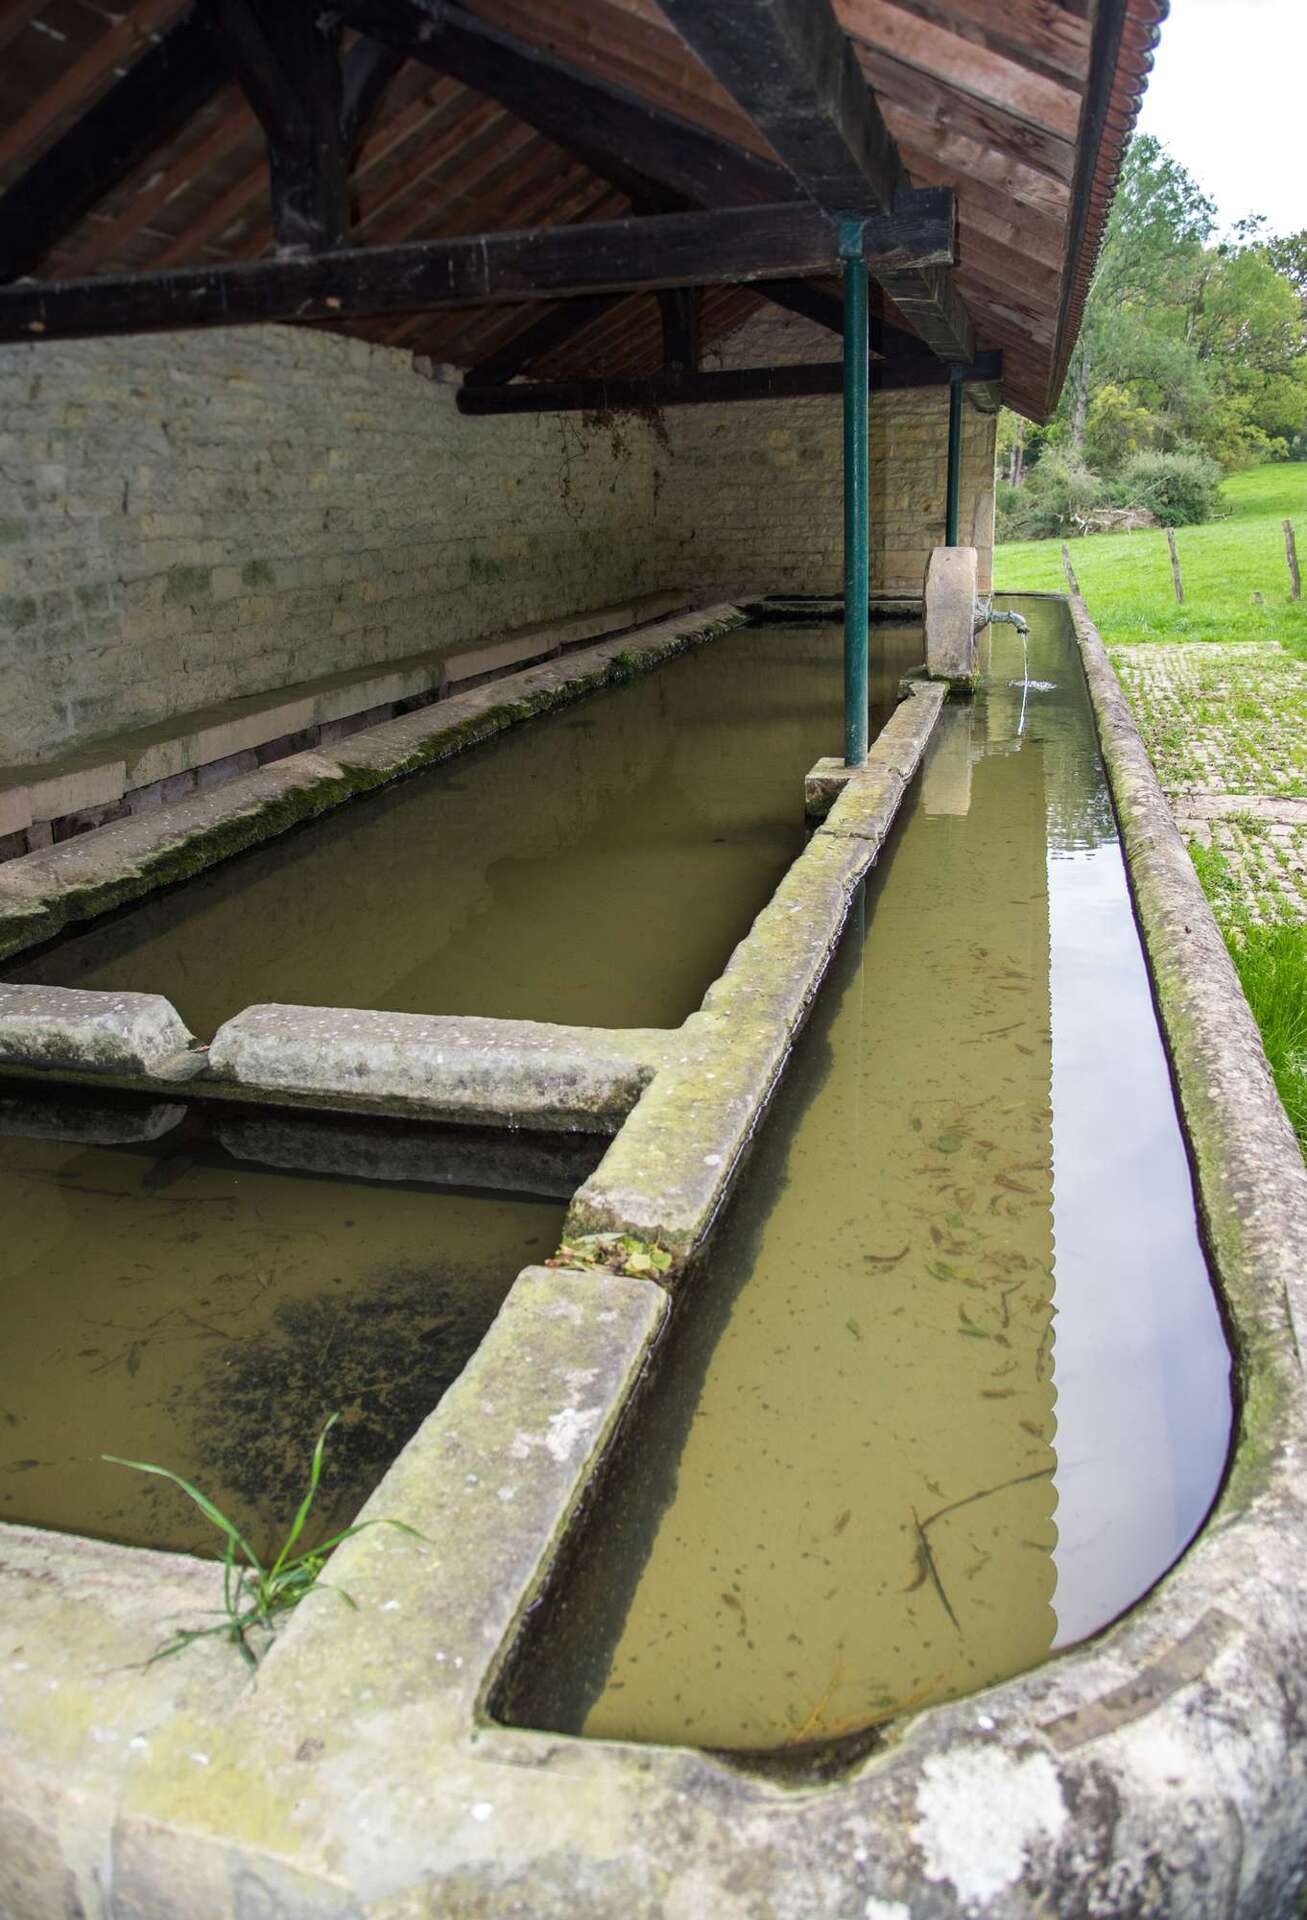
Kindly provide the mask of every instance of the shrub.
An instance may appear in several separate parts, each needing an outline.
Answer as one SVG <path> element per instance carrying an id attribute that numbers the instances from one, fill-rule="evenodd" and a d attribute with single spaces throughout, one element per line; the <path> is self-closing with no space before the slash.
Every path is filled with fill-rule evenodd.
<path id="1" fill-rule="evenodd" d="M 1177 526 L 1209 520 L 1218 505 L 1221 471 L 1217 464 L 1202 454 L 1182 452 L 1146 452 L 1135 455 L 1125 462 L 1113 491 L 1119 504 L 1145 507 L 1164 525 Z"/>
<path id="2" fill-rule="evenodd" d="M 1107 496 L 1104 483 L 1073 450 L 1060 448 L 1045 450 L 1019 489 L 1000 487 L 997 503 L 1000 537 L 1019 538 L 1041 538 L 1057 535 L 1077 526 Z"/>

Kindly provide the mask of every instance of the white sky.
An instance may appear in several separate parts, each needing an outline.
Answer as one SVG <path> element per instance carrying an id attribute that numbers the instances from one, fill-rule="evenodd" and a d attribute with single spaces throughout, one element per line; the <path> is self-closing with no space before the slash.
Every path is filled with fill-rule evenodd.
<path id="1" fill-rule="evenodd" d="M 1172 0 L 1171 16 L 1164 23 L 1138 126 L 1161 140 L 1217 204 L 1223 227 L 1250 211 L 1265 214 L 1273 232 L 1287 233 L 1307 227 L 1307 100 L 1307 0 Z"/>

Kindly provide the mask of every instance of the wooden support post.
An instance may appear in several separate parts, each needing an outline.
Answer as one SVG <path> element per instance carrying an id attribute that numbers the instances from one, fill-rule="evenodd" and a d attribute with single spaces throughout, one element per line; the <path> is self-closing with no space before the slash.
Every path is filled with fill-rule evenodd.
<path id="1" fill-rule="evenodd" d="M 1294 529 L 1291 520 L 1286 518 L 1283 523 L 1287 563 L 1289 568 L 1291 585 L 1290 598 L 1291 602 L 1299 602 L 1301 595 L 1301 582 Z"/>
<path id="2" fill-rule="evenodd" d="M 1166 531 L 1176 601 L 1179 606 L 1184 604 L 1184 596 L 1180 568 L 1174 532 L 1174 528 L 1168 527 Z"/>
<path id="3" fill-rule="evenodd" d="M 342 247 L 348 233 L 348 153 L 345 133 L 338 29 L 321 20 L 315 0 L 281 0 L 276 7 L 256 7 L 251 0 L 215 0 L 215 11 L 240 84 L 263 127 L 267 139 L 274 232 L 281 255 L 318 254 Z"/>
<path id="4" fill-rule="evenodd" d="M 662 326 L 664 368 L 671 370 L 698 371 L 700 356 L 699 322 L 700 316 L 700 290 L 696 288 L 670 288 L 658 290 L 657 296 Z"/>

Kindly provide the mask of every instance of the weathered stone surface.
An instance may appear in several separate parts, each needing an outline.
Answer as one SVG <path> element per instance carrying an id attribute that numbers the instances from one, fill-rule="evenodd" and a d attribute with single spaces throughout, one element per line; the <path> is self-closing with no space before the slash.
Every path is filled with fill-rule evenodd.
<path id="1" fill-rule="evenodd" d="M 929 675 L 963 688 L 973 686 L 976 672 L 975 645 L 975 615 L 978 579 L 976 548 L 939 546 L 933 550 L 926 566 L 924 596 L 926 668 Z"/>
<path id="2" fill-rule="evenodd" d="M 824 820 L 848 780 L 859 770 L 851 767 L 839 756 L 825 756 L 818 760 L 805 776 L 804 791 L 805 816 L 810 822 Z"/>
<path id="3" fill-rule="evenodd" d="M 154 994 L 97 992 L 58 987 L 0 984 L 0 1066 L 55 1071 L 68 1066 L 87 1072 L 139 1074 L 163 1077 L 193 1069 L 200 1064 L 190 1053 L 194 1040 L 169 1002 Z"/>
<path id="4" fill-rule="evenodd" d="M 267 1004 L 249 1008 L 221 1026 L 208 1051 L 210 1073 L 249 1087 L 325 1097 L 341 1095 L 352 1108 L 413 1112 L 460 1123 L 599 1132 L 615 1130 L 652 1078 L 671 1037 L 646 1030 L 621 1031 L 553 1026 L 535 1022 Z"/>

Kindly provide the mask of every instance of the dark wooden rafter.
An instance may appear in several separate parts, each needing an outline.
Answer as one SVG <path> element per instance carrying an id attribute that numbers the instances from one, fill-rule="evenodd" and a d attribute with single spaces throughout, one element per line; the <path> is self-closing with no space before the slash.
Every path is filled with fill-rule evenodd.
<path id="1" fill-rule="evenodd" d="M 344 63 L 338 89 L 320 35 L 298 50 L 292 40 L 312 19 L 281 8 L 261 13 L 220 0 L 221 15 L 205 0 L 155 37 L 101 97 L 0 199 L 0 281 L 28 275 L 83 217 L 152 154 L 181 132 L 191 118 L 237 74 L 266 131 L 271 124 L 283 155 L 289 137 L 294 145 L 326 153 L 332 171 L 337 148 L 347 159 L 405 56 L 393 48 L 364 40 L 355 43 Z M 302 98 L 327 102 L 339 90 L 336 137 L 320 128 L 310 136 Z M 303 87 L 306 52 L 317 93 Z"/>
<path id="2" fill-rule="evenodd" d="M 343 245 L 349 228 L 348 174 L 349 158 L 344 129 L 343 96 L 338 29 L 321 19 L 317 0 L 278 0 L 274 6 L 257 6 L 254 0 L 208 0 L 239 81 L 266 134 L 275 238 L 282 253 L 322 253 Z"/>
<path id="3" fill-rule="evenodd" d="M 532 382 L 496 388 L 463 386 L 458 393 L 460 411 L 477 416 L 564 411 L 636 411 L 673 406 L 728 403 L 840 394 L 844 370 L 839 360 L 777 367 L 700 371 L 672 368 L 657 374 L 624 378 Z M 873 391 L 949 385 L 951 378 L 987 385 L 1001 379 L 1001 354 L 981 353 L 972 363 L 954 368 L 919 349 L 908 359 L 871 362 L 868 381 Z"/>
<path id="4" fill-rule="evenodd" d="M 339 321 L 356 317 L 571 298 L 580 295 L 832 274 L 839 264 L 839 224 L 812 205 L 786 205 L 655 216 L 363 249 L 60 283 L 28 283 L 0 289 L 0 339 L 30 341 L 269 322 Z M 867 221 L 863 230 L 864 257 L 879 270 L 949 259 L 954 225 L 952 195 L 937 189 L 901 197 L 899 213 Z"/>
<path id="5" fill-rule="evenodd" d="M 231 77 L 223 51 L 203 9 L 198 6 L 160 34 L 84 115 L 0 197 L 0 281 L 29 274 L 93 206 L 184 126 Z"/>
<path id="6" fill-rule="evenodd" d="M 715 78 L 768 141 L 799 188 L 829 212 L 857 216 L 892 210 L 906 178 L 898 152 L 852 46 L 826 0 L 660 0 L 661 9 Z M 975 337 L 960 297 L 947 271 L 911 269 L 876 277 L 910 325 L 933 350 L 954 360 L 969 361 L 975 349 Z"/>
<path id="7" fill-rule="evenodd" d="M 827 60 L 835 77 L 817 88 L 813 131 L 796 133 L 789 149 L 797 162 L 805 156 L 804 139 L 818 144 L 812 179 L 789 167 L 779 168 L 617 86 L 599 80 L 441 0 L 339 0 L 339 18 L 489 96 L 617 185 L 637 204 L 648 204 L 651 188 L 673 192 L 706 207 L 809 197 L 835 211 L 887 212 L 907 180 L 849 43 L 830 14 L 826 0 L 787 0 L 796 25 L 789 54 L 811 64 Z M 974 350 L 974 334 L 947 272 L 909 271 L 890 282 L 878 269 L 877 278 L 932 350 L 965 360 Z M 684 10 L 701 26 L 723 9 L 683 0 Z M 779 153 L 786 159 L 780 128 L 758 123 Z M 813 185 L 833 193 L 839 188 L 855 198 L 824 199 Z M 862 169 L 871 169 L 882 197 L 878 202 Z M 681 23 L 678 4 L 663 9 Z M 695 33 L 684 34 L 699 53 Z"/>

